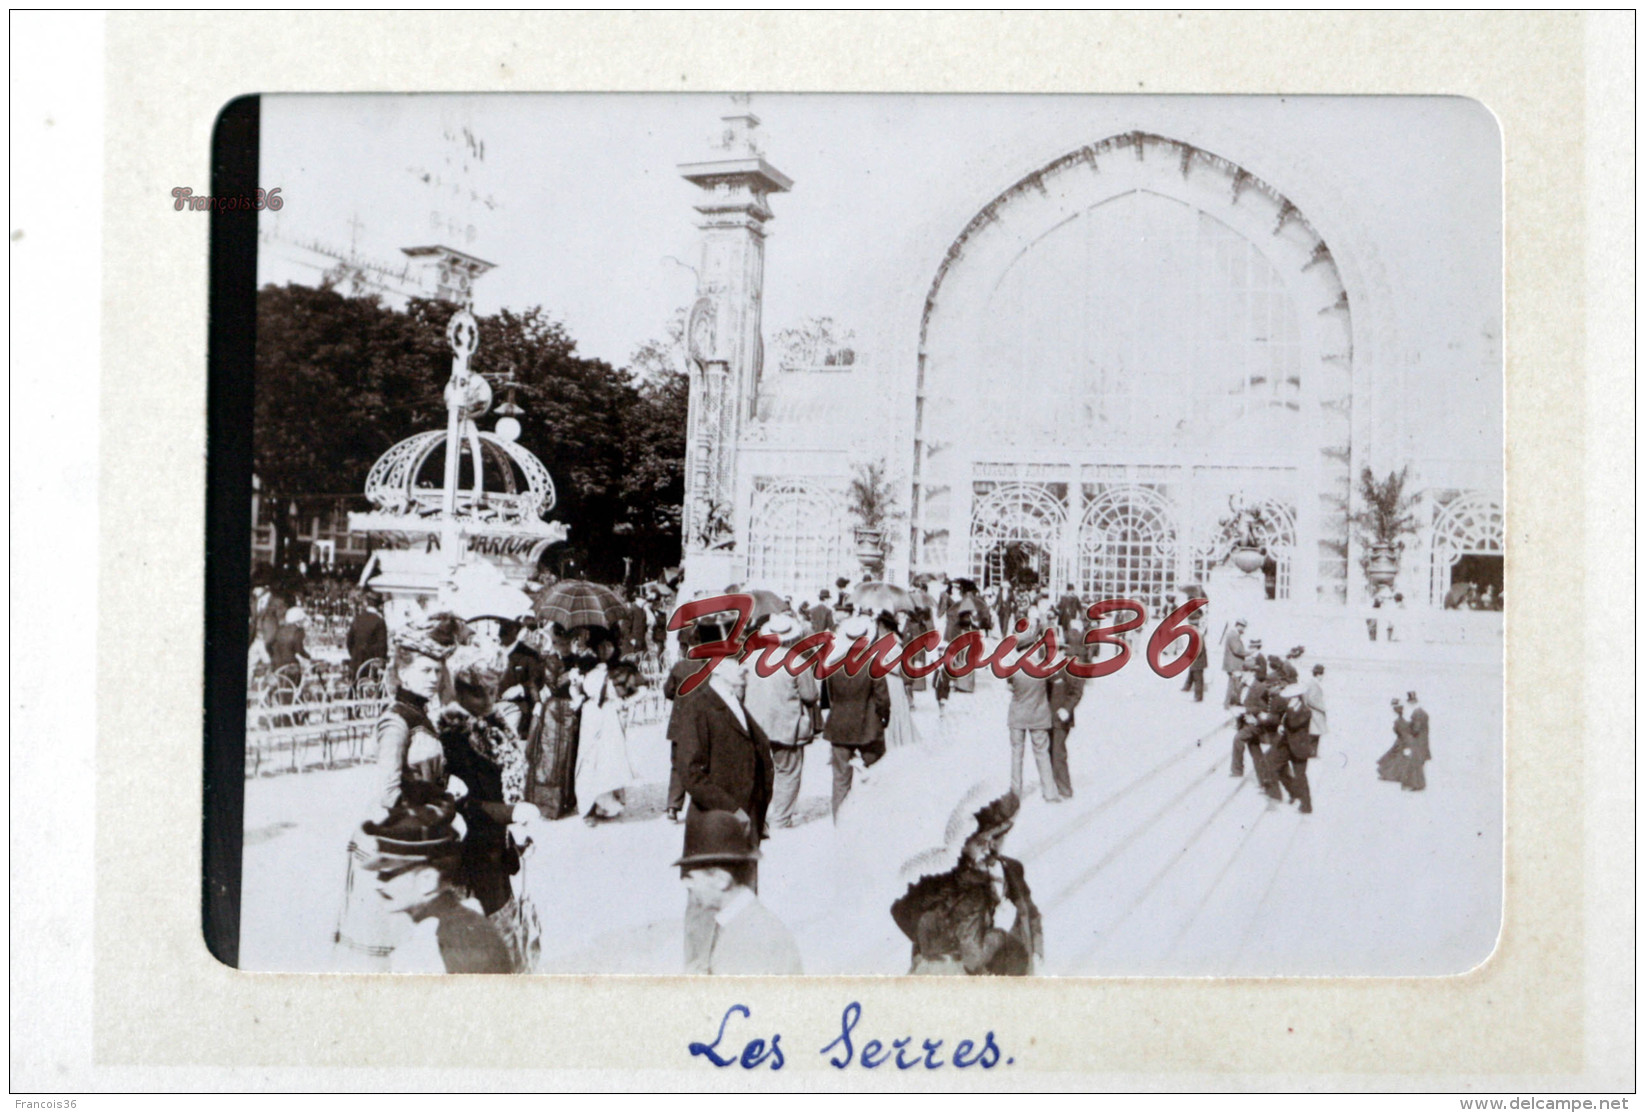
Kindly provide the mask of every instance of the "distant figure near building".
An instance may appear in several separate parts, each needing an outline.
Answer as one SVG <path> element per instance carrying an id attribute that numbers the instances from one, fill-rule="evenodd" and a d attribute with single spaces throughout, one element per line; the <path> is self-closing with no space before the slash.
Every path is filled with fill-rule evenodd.
<path id="1" fill-rule="evenodd" d="M 292 607 L 286 612 L 284 621 L 275 632 L 269 647 L 269 667 L 272 672 L 302 660 L 307 661 L 312 659 L 305 646 L 305 634 L 308 616 L 302 607 Z"/>
<path id="2" fill-rule="evenodd" d="M 1399 782 L 1403 791 L 1423 791 L 1426 786 L 1424 766 L 1431 758 L 1428 714 L 1420 706 L 1415 692 L 1408 692 L 1403 708 L 1398 699 L 1391 702 L 1396 716 L 1394 724 L 1395 744 L 1378 760 L 1378 774 L 1381 779 Z"/>
<path id="3" fill-rule="evenodd" d="M 388 655 L 388 629 L 382 613 L 383 597 L 375 591 L 366 591 L 362 610 L 355 615 L 346 636 L 346 645 L 349 655 L 348 678 L 351 684 L 358 678 L 361 667 L 369 660 L 386 660 Z"/>
<path id="4" fill-rule="evenodd" d="M 769 676 L 762 676 L 755 670 L 748 670 L 744 706 L 768 737 L 775 772 L 772 800 L 768 815 L 771 828 L 787 828 L 793 824 L 795 805 L 799 794 L 806 746 L 813 738 L 813 711 L 820 697 L 819 683 L 810 669 L 793 676 L 785 669 L 779 669 Z M 770 618 L 761 631 L 776 638 L 784 649 L 794 645 L 801 636 L 802 624 L 794 615 L 778 614 Z"/>
<path id="5" fill-rule="evenodd" d="M 1243 635 L 1247 625 L 1244 618 L 1236 621 L 1223 639 L 1223 660 L 1222 667 L 1228 678 L 1224 704 L 1224 708 L 1231 708 L 1239 704 L 1240 692 L 1239 674 L 1244 667 L 1247 651 L 1243 641 Z"/>
<path id="6" fill-rule="evenodd" d="M 807 612 L 807 618 L 814 632 L 824 632 L 833 630 L 835 622 L 834 613 L 829 605 L 830 593 L 825 587 L 818 592 L 818 602 L 812 605 Z"/>
<path id="7" fill-rule="evenodd" d="M 1197 612 L 1189 618 L 1189 623 L 1198 634 L 1198 651 L 1190 664 L 1182 692 L 1193 691 L 1195 702 L 1203 702 L 1205 686 L 1204 676 L 1208 666 L 1209 655 L 1206 634 L 1199 616 L 1202 612 Z"/>
<path id="8" fill-rule="evenodd" d="M 1060 803 L 1062 799 L 1056 780 L 1051 757 L 1051 730 L 1057 721 L 1050 706 L 1047 680 L 1034 677 L 1025 670 L 1020 669 L 1007 680 L 1011 696 L 1007 724 L 1010 738 L 1012 791 L 1020 800 L 1023 790 L 1024 748 L 1032 748 L 1038 772 L 1043 799 L 1048 803 Z M 1018 660 L 1028 656 L 1032 650 L 1025 648 L 1018 651 Z"/>

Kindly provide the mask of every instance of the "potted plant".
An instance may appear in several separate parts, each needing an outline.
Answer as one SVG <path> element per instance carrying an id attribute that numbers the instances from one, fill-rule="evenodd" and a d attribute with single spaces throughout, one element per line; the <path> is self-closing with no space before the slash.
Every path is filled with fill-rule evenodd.
<path id="1" fill-rule="evenodd" d="M 1228 549 L 1224 559 L 1230 559 L 1242 573 L 1255 573 L 1263 567 L 1264 559 L 1260 535 L 1262 531 L 1273 532 L 1272 515 L 1260 505 L 1248 505 L 1237 496 L 1231 496 L 1229 502 L 1229 514 L 1219 520 L 1219 543 Z"/>
<path id="2" fill-rule="evenodd" d="M 1376 587 L 1392 586 L 1399 569 L 1399 555 L 1405 547 L 1404 536 L 1416 533 L 1417 523 L 1411 512 L 1417 500 L 1405 492 L 1410 470 L 1408 465 L 1397 472 L 1390 472 L 1385 480 L 1379 482 L 1369 468 L 1362 469 L 1359 487 L 1362 506 L 1351 518 L 1365 542 L 1367 551 L 1361 562 L 1368 582 Z"/>
<path id="3" fill-rule="evenodd" d="M 873 568 L 883 561 L 885 553 L 885 526 L 896 517 L 895 492 L 886 475 L 886 468 L 883 460 L 856 465 L 848 493 L 847 508 L 856 522 L 855 534 L 858 558 L 866 568 Z"/>

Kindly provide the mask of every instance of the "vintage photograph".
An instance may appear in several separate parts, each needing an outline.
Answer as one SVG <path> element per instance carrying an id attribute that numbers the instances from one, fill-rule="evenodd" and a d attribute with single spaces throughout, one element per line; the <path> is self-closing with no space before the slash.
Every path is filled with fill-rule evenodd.
<path id="1" fill-rule="evenodd" d="M 1492 113 L 1463 97 L 752 95 L 268 95 L 259 104 L 251 566 L 238 965 L 251 971 L 548 974 L 1451 975 L 1486 961 L 1502 928 L 1504 500 L 1502 148 Z"/>

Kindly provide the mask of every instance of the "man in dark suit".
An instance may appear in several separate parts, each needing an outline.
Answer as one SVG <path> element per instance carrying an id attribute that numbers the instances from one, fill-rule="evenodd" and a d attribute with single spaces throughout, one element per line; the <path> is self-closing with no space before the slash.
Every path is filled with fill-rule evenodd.
<path id="1" fill-rule="evenodd" d="M 1187 676 L 1182 691 L 1194 691 L 1195 702 L 1202 702 L 1204 697 L 1205 683 L 1204 678 L 1208 665 L 1208 650 L 1206 634 L 1199 616 L 1204 612 L 1197 612 L 1188 620 L 1199 635 L 1199 651 L 1189 667 Z"/>
<path id="2" fill-rule="evenodd" d="M 829 711 L 823 734 L 832 746 L 831 761 L 833 772 L 832 812 L 837 817 L 838 809 L 849 793 L 853 779 L 853 759 L 859 760 L 864 768 L 874 765 L 885 753 L 884 730 L 890 716 L 890 696 L 886 678 L 873 678 L 865 662 L 857 676 L 849 675 L 844 667 L 828 676 L 823 685 L 823 701 Z M 856 639 L 872 636 L 873 623 L 865 614 L 842 623 L 838 631 L 834 660 L 842 657 Z"/>
<path id="3" fill-rule="evenodd" d="M 684 655 L 692 646 L 720 641 L 726 636 L 726 628 L 709 620 L 701 620 L 682 628 L 679 633 L 682 656 L 672 667 L 664 682 L 663 695 L 672 705 L 665 735 L 670 742 L 671 770 L 666 806 L 668 817 L 674 823 L 683 823 L 682 812 L 686 805 L 685 760 L 688 755 L 681 745 L 682 731 L 688 719 L 682 708 L 686 702 L 706 692 L 706 686 L 700 686 L 688 696 L 679 696 L 679 688 L 684 681 L 701 670 L 707 662 Z"/>
<path id="4" fill-rule="evenodd" d="M 364 607 L 354 618 L 346 637 L 346 645 L 349 655 L 349 679 L 351 683 L 357 678 L 360 669 L 368 660 L 379 659 L 386 661 L 388 653 L 388 631 L 382 612 L 383 599 L 376 591 L 366 591 L 364 599 Z"/>
<path id="5" fill-rule="evenodd" d="M 532 718 L 547 678 L 547 669 L 540 652 L 523 638 L 525 623 L 504 620 L 499 627 L 499 640 L 507 652 L 506 667 L 498 684 L 500 705 L 507 704 L 518 708 L 517 716 L 500 706 L 506 718 L 514 719 L 513 728 L 521 740 L 529 737 Z"/>
<path id="6" fill-rule="evenodd" d="M 834 614 L 829 605 L 830 593 L 828 589 L 824 588 L 818 594 L 819 601 L 810 607 L 806 613 L 806 617 L 811 626 L 813 632 L 823 632 L 833 630 L 835 622 Z"/>
<path id="7" fill-rule="evenodd" d="M 635 662 L 644 655 L 650 616 L 639 597 L 629 592 L 625 592 L 625 607 L 619 619 L 620 651 L 623 657 Z"/>
<path id="8" fill-rule="evenodd" d="M 1066 743 L 1069 733 L 1075 725 L 1075 709 L 1082 698 L 1085 680 L 1062 669 L 1046 680 L 1053 723 L 1050 734 L 1050 757 L 1055 784 L 1060 796 L 1065 798 L 1073 795 L 1068 767 Z"/>
<path id="9" fill-rule="evenodd" d="M 1065 632 L 1070 628 L 1076 618 L 1084 613 L 1085 609 L 1072 583 L 1067 583 L 1065 592 L 1059 599 L 1057 605 L 1058 626 Z"/>
<path id="10" fill-rule="evenodd" d="M 1282 799 L 1278 783 L 1270 766 L 1265 745 L 1270 748 L 1277 744 L 1286 702 L 1279 692 L 1284 683 L 1283 675 L 1258 678 L 1250 688 L 1234 739 L 1232 775 L 1243 776 L 1243 754 L 1249 749 L 1254 772 L 1264 793 L 1273 799 Z"/>
<path id="11" fill-rule="evenodd" d="M 1317 755 L 1317 736 L 1312 736 L 1310 730 L 1311 713 L 1304 693 L 1294 692 L 1288 697 L 1281 695 L 1284 700 L 1280 731 L 1268 755 L 1270 775 L 1282 785 L 1293 802 L 1300 803 L 1299 811 L 1304 814 L 1312 812 L 1310 788 L 1306 771 L 1307 761 Z"/>
<path id="12" fill-rule="evenodd" d="M 679 721 L 675 735 L 685 787 L 693 811 L 731 812 L 743 824 L 751 849 L 756 851 L 765 832 L 765 820 L 774 785 L 774 765 L 767 736 L 742 704 L 747 675 L 735 660 L 723 660 L 714 670 L 707 684 L 675 703 Z M 690 893 L 685 918 L 686 972 L 706 974 L 715 931 L 714 910 Z M 705 628 L 697 634 L 704 641 L 718 641 L 723 635 Z M 748 887 L 757 891 L 757 877 L 751 865 Z"/>
<path id="13" fill-rule="evenodd" d="M 312 659 L 305 646 L 306 612 L 300 607 L 292 607 L 286 612 L 285 620 L 276 630 L 269 648 L 270 671 L 276 671 L 283 667 L 297 663 L 299 659 L 306 660 Z"/>

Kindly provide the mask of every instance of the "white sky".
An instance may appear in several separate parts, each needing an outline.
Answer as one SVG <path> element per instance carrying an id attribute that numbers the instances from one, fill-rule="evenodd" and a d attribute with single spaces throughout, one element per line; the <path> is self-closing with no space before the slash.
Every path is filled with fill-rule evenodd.
<path id="1" fill-rule="evenodd" d="M 1397 359 L 1447 376 L 1465 363 L 1477 405 L 1499 407 L 1500 380 L 1476 376 L 1500 360 L 1500 152 L 1494 122 L 1473 102 L 1442 98 L 1281 98 L 755 95 L 767 159 L 796 182 L 792 193 L 775 196 L 767 251 L 765 328 L 767 335 L 810 315 L 830 315 L 857 332 L 872 359 L 874 336 L 909 324 L 882 319 L 911 283 L 928 288 L 944 250 L 977 210 L 1023 175 L 1086 143 L 1137 127 L 1186 140 L 1247 166 L 1308 210 L 1305 197 L 1327 199 L 1387 281 L 1404 349 Z M 732 105 L 726 96 L 609 94 L 516 96 L 272 96 L 263 98 L 261 184 L 282 189 L 285 208 L 262 216 L 286 236 L 348 244 L 354 219 L 363 252 L 397 262 L 400 247 L 442 241 L 499 265 L 477 285 L 477 310 L 540 305 L 565 322 L 582 351 L 620 365 L 695 293 L 694 274 L 668 257 L 695 262 L 694 187 L 678 178 L 677 164 L 709 157 L 709 140 Z M 480 220 L 472 244 L 432 230 L 428 213 L 438 202 L 412 169 L 440 169 L 443 127 L 467 123 L 485 143 L 485 161 L 470 182 L 499 203 Z"/>

